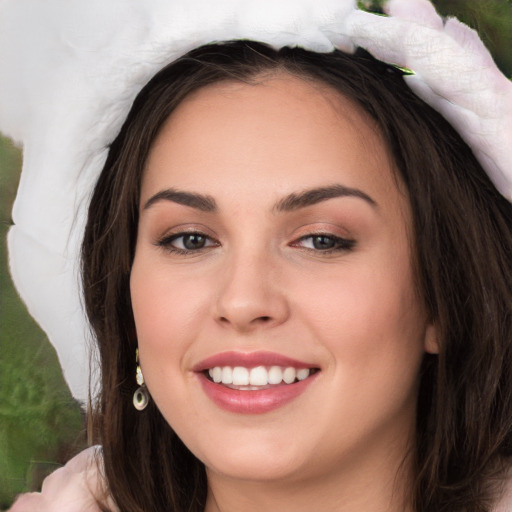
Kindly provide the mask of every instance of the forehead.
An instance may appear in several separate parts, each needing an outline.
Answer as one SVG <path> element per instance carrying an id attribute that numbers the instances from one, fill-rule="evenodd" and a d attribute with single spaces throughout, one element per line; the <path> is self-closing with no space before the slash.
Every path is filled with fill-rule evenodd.
<path id="1" fill-rule="evenodd" d="M 389 155 L 375 122 L 354 102 L 324 84 L 282 73 L 259 79 L 253 83 L 223 82 L 205 87 L 188 96 L 166 121 L 153 145 L 146 163 L 141 198 L 143 202 L 162 188 L 177 187 L 211 195 L 222 195 L 228 189 L 237 194 L 257 197 L 256 190 L 264 189 L 269 200 L 296 190 L 339 183 L 349 187 L 365 188 L 368 194 L 391 196 L 398 201 L 398 184 Z"/>

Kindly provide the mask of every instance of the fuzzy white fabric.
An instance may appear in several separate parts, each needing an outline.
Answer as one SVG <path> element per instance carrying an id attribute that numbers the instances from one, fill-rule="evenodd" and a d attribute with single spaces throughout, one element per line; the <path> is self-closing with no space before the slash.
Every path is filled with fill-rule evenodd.
<path id="1" fill-rule="evenodd" d="M 56 349 L 66 379 L 74 396 L 84 402 L 88 393 L 89 371 L 87 344 L 90 337 L 79 294 L 78 257 L 90 194 L 107 155 L 107 147 L 118 133 L 137 93 L 160 68 L 193 48 L 210 42 L 234 39 L 253 39 L 277 47 L 298 45 L 317 52 L 328 52 L 336 48 L 350 52 L 359 44 L 382 60 L 412 68 L 417 74 L 408 79 L 412 88 L 451 121 L 471 146 L 500 191 L 512 200 L 512 85 L 495 66 L 476 34 L 454 20 L 444 24 L 427 0 L 392 0 L 389 6 L 391 17 L 387 18 L 358 11 L 354 0 L 0 0 L 0 130 L 24 146 L 23 172 L 13 212 L 14 227 L 9 232 L 10 265 L 14 281 L 32 316 L 45 330 Z M 97 383 L 98 375 L 92 375 L 92 384 Z"/>

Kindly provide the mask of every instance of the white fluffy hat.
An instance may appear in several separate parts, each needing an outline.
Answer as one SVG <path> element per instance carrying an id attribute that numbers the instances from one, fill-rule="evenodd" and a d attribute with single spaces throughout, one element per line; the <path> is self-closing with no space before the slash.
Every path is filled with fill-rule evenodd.
<path id="1" fill-rule="evenodd" d="M 471 146 L 501 193 L 512 200 L 512 84 L 500 73 L 475 33 L 455 20 L 444 23 L 427 0 L 391 0 L 388 18 L 358 11 L 355 0 L 86 0 L 0 0 L 0 130 L 24 146 L 24 159 L 21 180 L 13 212 L 14 225 L 8 235 L 11 271 L 17 288 L 29 310 L 54 344 L 73 396 L 84 401 L 88 394 L 89 372 L 88 342 L 91 336 L 81 303 L 78 256 L 90 195 L 107 156 L 107 148 L 118 133 L 138 92 L 162 67 L 195 47 L 211 42 L 238 39 L 253 39 L 278 47 L 298 45 L 313 51 L 328 52 L 336 48 L 349 52 L 361 45 L 381 60 L 414 69 L 409 85 L 452 123 Z"/>

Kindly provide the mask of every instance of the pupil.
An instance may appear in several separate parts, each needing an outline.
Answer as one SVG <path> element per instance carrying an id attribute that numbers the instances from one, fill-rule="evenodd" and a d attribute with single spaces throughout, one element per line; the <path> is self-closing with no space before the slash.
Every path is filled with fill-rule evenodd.
<path id="1" fill-rule="evenodd" d="M 205 243 L 205 237 L 200 235 L 195 234 L 191 234 L 184 237 L 184 241 L 183 242 L 186 249 L 199 249 L 204 247 Z"/>
<path id="2" fill-rule="evenodd" d="M 325 236 L 315 236 L 313 239 L 313 246 L 317 249 L 330 249 L 334 247 L 335 243 L 333 239 L 329 237 Z"/>

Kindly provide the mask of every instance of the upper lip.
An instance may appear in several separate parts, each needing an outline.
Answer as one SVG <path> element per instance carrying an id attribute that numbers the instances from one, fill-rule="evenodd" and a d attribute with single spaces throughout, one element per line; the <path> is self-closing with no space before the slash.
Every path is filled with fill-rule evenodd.
<path id="1" fill-rule="evenodd" d="M 193 367 L 193 371 L 198 372 L 202 372 L 215 367 L 234 366 L 239 366 L 248 368 L 252 368 L 260 366 L 271 366 L 292 367 L 297 369 L 306 368 L 319 368 L 315 364 L 297 360 L 277 353 L 261 351 L 248 353 L 233 351 L 229 351 L 214 355 L 203 360 Z"/>

